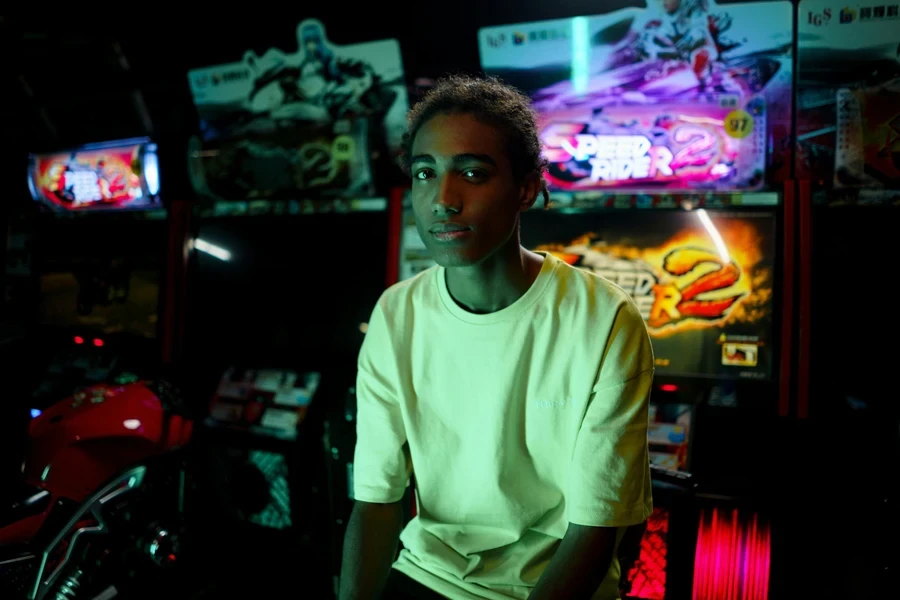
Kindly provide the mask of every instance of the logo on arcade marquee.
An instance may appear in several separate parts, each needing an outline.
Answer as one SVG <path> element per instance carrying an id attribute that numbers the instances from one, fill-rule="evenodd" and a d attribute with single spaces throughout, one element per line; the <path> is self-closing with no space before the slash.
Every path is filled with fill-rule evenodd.
<path id="1" fill-rule="evenodd" d="M 739 265 L 733 260 L 724 260 L 718 253 L 690 244 L 666 248 L 658 268 L 651 261 L 635 256 L 634 248 L 608 247 L 591 241 L 593 237 L 589 234 L 573 241 L 571 245 L 546 244 L 535 249 L 548 251 L 569 264 L 597 273 L 620 287 L 632 296 L 653 337 L 665 337 L 684 330 L 705 328 L 720 324 L 730 318 L 734 310 L 751 291 Z"/>
<path id="2" fill-rule="evenodd" d="M 555 123 L 546 127 L 542 133 L 543 151 L 550 165 L 548 174 L 556 185 L 566 188 L 602 185 L 673 181 L 686 178 L 709 180 L 721 179 L 733 170 L 721 160 L 723 143 L 718 134 L 709 128 L 691 123 L 675 124 L 657 132 L 597 133 L 588 131 L 589 125 L 582 123 Z"/>
<path id="3" fill-rule="evenodd" d="M 39 184 L 44 194 L 57 204 L 73 208 L 77 208 L 100 203 L 118 203 L 140 199 L 143 195 L 140 178 L 136 172 L 139 163 L 128 164 L 120 156 L 99 154 L 94 156 L 80 157 L 76 155 L 64 160 L 52 160 L 43 164 L 40 169 L 43 173 L 39 180 Z"/>

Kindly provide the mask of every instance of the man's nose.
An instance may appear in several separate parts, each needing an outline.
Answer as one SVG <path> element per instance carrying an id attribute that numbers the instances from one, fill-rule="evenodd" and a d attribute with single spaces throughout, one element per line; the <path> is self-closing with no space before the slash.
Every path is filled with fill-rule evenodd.
<path id="1" fill-rule="evenodd" d="M 437 193 L 433 201 L 432 208 L 434 214 L 439 215 L 448 213 L 454 213 L 458 214 L 461 210 L 461 199 L 457 185 L 452 176 L 444 176 L 441 179 Z"/>

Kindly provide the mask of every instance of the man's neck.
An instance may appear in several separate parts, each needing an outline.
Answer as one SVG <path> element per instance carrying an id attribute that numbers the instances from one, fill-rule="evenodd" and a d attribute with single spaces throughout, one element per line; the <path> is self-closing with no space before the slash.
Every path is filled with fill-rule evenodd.
<path id="1" fill-rule="evenodd" d="M 448 291 L 457 304 L 468 311 L 477 314 L 487 314 L 499 311 L 511 305 L 523 295 L 532 285 L 540 272 L 544 257 L 524 249 L 516 239 L 509 249 L 502 249 L 478 265 L 470 267 L 455 267 L 446 269 L 446 280 Z"/>

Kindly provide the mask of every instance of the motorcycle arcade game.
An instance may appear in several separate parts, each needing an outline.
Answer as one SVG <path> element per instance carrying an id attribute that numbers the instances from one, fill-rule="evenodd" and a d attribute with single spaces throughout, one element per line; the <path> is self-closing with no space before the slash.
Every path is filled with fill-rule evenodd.
<path id="1" fill-rule="evenodd" d="M 156 146 L 146 138 L 83 147 L 71 151 L 31 156 L 28 178 L 31 194 L 40 209 L 34 232 L 35 329 L 21 363 L 41 370 L 29 402 L 31 418 L 21 484 L 0 516 L 0 596 L 7 598 L 112 598 L 123 592 L 134 598 L 160 591 L 151 583 L 163 583 L 155 569 L 180 559 L 184 477 L 175 450 L 187 444 L 192 423 L 184 417 L 177 393 L 155 378 L 165 356 L 160 352 L 162 328 L 160 323 L 161 277 L 166 259 L 167 219 L 160 198 Z"/>
<path id="2" fill-rule="evenodd" d="M 896 578 L 891 576 L 900 564 L 895 478 L 889 476 L 900 457 L 900 432 L 896 385 L 889 373 L 895 371 L 896 360 L 884 343 L 900 336 L 897 320 L 891 317 L 888 281 L 896 268 L 896 231 L 900 216 L 900 23 L 897 5 L 849 5 L 827 0 L 804 0 L 798 7 L 798 84 L 796 170 L 799 183 L 799 319 L 800 325 L 797 416 L 805 421 L 813 435 L 804 447 L 817 449 L 804 457 L 804 476 L 812 487 L 840 472 L 841 484 L 809 507 L 801 546 L 808 557 L 797 575 L 805 594 L 872 597 L 895 594 Z M 838 510 L 847 514 L 866 514 L 868 522 L 879 525 L 826 534 L 820 524 Z M 843 294 L 836 284 L 846 278 L 866 292 Z M 826 550 L 829 546 L 848 548 L 839 559 Z M 836 574 L 819 583 L 821 571 Z M 828 448 L 828 460 L 822 460 L 822 448 Z"/>
<path id="3" fill-rule="evenodd" d="M 190 71 L 188 77 L 200 120 L 200 133 L 191 143 L 188 160 L 193 186 L 200 200 L 193 259 L 186 350 L 198 379 L 205 382 L 197 397 L 212 398 L 197 444 L 207 456 L 209 539 L 226 539 L 220 548 L 253 547 L 253 556 L 235 556 L 253 594 L 260 594 L 265 586 L 285 587 L 277 572 L 302 572 L 295 585 L 330 596 L 333 586 L 327 551 L 329 528 L 323 435 L 325 416 L 343 404 L 343 392 L 353 385 L 357 355 L 366 322 L 384 286 L 388 202 L 376 184 L 378 168 L 399 146 L 407 104 L 399 45 L 393 39 L 339 47 L 327 41 L 321 22 L 307 19 L 297 27 L 298 52 L 289 54 L 275 48 L 260 56 L 250 50 L 236 62 Z"/>
<path id="4" fill-rule="evenodd" d="M 764 508 L 766 479 L 751 480 L 748 471 L 761 472 L 768 465 L 763 431 L 787 408 L 791 302 L 780 282 L 791 282 L 793 189 L 788 183 L 792 80 L 792 5 L 788 2 L 716 3 L 683 0 L 672 2 L 651 1 L 646 8 L 624 8 L 596 16 L 485 28 L 479 32 L 482 68 L 528 93 L 537 112 L 552 201 L 549 211 L 537 206 L 522 215 L 522 244 L 529 249 L 548 251 L 570 264 L 600 274 L 630 293 L 646 321 L 657 363 L 649 435 L 656 507 L 641 538 L 639 528 L 621 550 L 624 596 L 634 598 L 715 598 L 727 588 L 739 590 L 730 598 L 766 599 L 769 585 L 770 516 Z M 422 257 L 403 249 L 414 262 Z"/>

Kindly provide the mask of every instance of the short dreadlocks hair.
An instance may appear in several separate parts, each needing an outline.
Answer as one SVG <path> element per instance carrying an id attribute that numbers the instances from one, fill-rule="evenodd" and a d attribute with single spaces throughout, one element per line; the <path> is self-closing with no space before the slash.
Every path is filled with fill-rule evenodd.
<path id="1" fill-rule="evenodd" d="M 549 203 L 549 193 L 543 175 L 548 163 L 542 156 L 535 118 L 529 98 L 516 89 L 493 77 L 480 78 L 462 75 L 452 75 L 441 79 L 408 114 L 408 129 L 403 138 L 403 167 L 406 173 L 410 174 L 412 147 L 416 135 L 421 127 L 434 116 L 441 114 L 470 114 L 480 121 L 498 128 L 506 137 L 508 153 L 514 177 L 520 181 L 529 173 L 536 173 L 540 179 L 545 209 Z"/>

